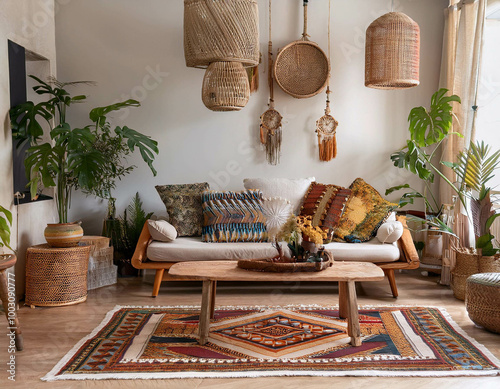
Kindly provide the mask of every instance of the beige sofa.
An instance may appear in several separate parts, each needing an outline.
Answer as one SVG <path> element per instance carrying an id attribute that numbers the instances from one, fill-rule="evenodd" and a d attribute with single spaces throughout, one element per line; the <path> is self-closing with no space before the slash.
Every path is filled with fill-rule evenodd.
<path id="1" fill-rule="evenodd" d="M 270 243 L 203 243 L 199 237 L 180 237 L 169 243 L 152 240 L 146 223 L 143 229 L 132 260 L 132 265 L 138 269 L 155 269 L 156 273 L 152 296 L 157 297 L 162 281 L 181 279 L 168 275 L 168 269 L 175 263 L 185 261 L 220 260 L 257 259 L 274 257 L 277 253 Z M 402 237 L 396 242 L 392 244 L 382 244 L 376 238 L 364 243 L 330 243 L 325 245 L 326 249 L 332 253 L 335 261 L 364 261 L 373 262 L 383 269 L 388 279 L 393 296 L 397 298 L 398 294 L 394 271 L 398 269 L 414 269 L 419 267 L 419 259 L 410 233 L 406 225 L 406 217 L 397 217 L 405 228 Z"/>

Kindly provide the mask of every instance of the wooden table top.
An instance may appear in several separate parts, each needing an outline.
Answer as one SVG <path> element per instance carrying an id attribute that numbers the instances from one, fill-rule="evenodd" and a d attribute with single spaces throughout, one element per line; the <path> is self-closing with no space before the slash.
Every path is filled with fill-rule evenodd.
<path id="1" fill-rule="evenodd" d="M 277 273 L 243 270 L 237 267 L 237 261 L 191 261 L 175 263 L 169 270 L 169 275 L 176 276 L 188 277 L 192 279 L 226 281 L 330 281 L 378 281 L 384 279 L 384 274 L 382 269 L 372 263 L 366 262 L 334 262 L 333 266 L 323 271 L 313 272 Z"/>

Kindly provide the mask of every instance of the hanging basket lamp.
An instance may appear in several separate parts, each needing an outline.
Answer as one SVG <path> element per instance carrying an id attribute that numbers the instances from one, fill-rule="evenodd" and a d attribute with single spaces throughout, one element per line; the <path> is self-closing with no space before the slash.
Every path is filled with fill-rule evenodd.
<path id="1" fill-rule="evenodd" d="M 259 62 L 259 24 L 257 0 L 184 0 L 184 50 L 187 67 L 207 68 L 212 62 L 240 62 L 245 67 L 257 66 Z"/>
<path id="2" fill-rule="evenodd" d="M 250 94 L 250 87 L 247 73 L 242 64 L 238 62 L 213 62 L 208 67 L 204 77 L 202 89 L 202 100 L 206 107 L 213 111 L 237 111 L 242 109 L 247 104 Z"/>
<path id="3" fill-rule="evenodd" d="M 370 24 L 366 32 L 365 71 L 365 86 L 378 89 L 405 89 L 419 85 L 420 39 L 420 30 L 418 24 L 405 14 L 398 12 L 390 12 L 380 17 Z"/>

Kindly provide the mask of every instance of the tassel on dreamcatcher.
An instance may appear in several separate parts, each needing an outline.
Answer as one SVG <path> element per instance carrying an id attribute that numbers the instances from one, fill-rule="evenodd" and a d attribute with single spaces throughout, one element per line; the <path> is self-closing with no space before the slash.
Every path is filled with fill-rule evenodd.
<path id="1" fill-rule="evenodd" d="M 274 95 L 273 64 L 272 51 L 271 28 L 271 0 L 269 0 L 269 33 L 268 56 L 268 80 L 270 92 L 269 109 L 261 115 L 260 134 L 260 139 L 262 144 L 265 144 L 267 162 L 272 165 L 275 165 L 279 163 L 281 151 L 282 133 L 282 117 L 280 113 L 274 109 Z"/>
<path id="2" fill-rule="evenodd" d="M 325 115 L 320 118 L 316 123 L 316 131 L 318 139 L 319 157 L 321 161 L 329 161 L 335 158 L 337 154 L 336 131 L 338 123 L 330 114 L 330 74 L 329 74 L 326 93 L 327 97 L 326 102 Z M 330 41 L 331 10 L 331 0 L 329 0 L 328 32 L 328 60 L 331 68 Z"/>

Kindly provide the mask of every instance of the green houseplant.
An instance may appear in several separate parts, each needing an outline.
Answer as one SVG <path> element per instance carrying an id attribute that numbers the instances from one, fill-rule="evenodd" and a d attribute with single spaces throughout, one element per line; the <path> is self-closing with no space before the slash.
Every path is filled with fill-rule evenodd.
<path id="1" fill-rule="evenodd" d="M 66 87 L 88 83 L 82 82 L 63 83 L 53 79 L 47 83 L 34 76 L 29 76 L 39 83 L 33 89 L 37 94 L 47 96 L 49 100 L 36 104 L 30 101 L 11 108 L 10 115 L 14 138 L 19 145 L 28 142 L 30 146 L 25 161 L 26 174 L 29 179 L 29 185 L 32 198 L 35 198 L 40 182 L 46 187 L 56 187 L 56 202 L 60 225 L 68 225 L 68 211 L 73 190 L 80 189 L 89 193 L 95 193 L 101 190 L 103 173 L 113 170 L 112 164 L 114 160 L 109 159 L 106 149 L 95 147 L 97 140 L 113 138 L 129 153 L 138 148 L 142 158 L 150 167 L 154 175 L 156 172 L 152 166 L 154 155 L 158 153 L 157 142 L 146 136 L 126 126 L 111 128 L 107 118 L 109 113 L 128 107 L 136 107 L 140 105 L 136 100 L 129 100 L 91 110 L 89 116 L 92 124 L 79 128 L 73 128 L 67 121 L 67 110 L 74 104 L 84 101 L 86 97 L 82 95 L 71 96 Z M 50 141 L 43 140 L 44 135 L 49 137 Z M 43 130 L 49 128 L 48 134 Z M 119 171 L 119 176 L 124 175 Z"/>
<path id="2" fill-rule="evenodd" d="M 6 247 L 12 251 L 14 251 L 10 245 L 11 232 L 12 218 L 12 213 L 8 210 L 2 206 L 0 206 L 0 247 Z"/>
<path id="3" fill-rule="evenodd" d="M 124 211 L 123 215 L 118 220 L 119 230 L 118 237 L 115 241 L 115 250 L 120 276 L 137 275 L 137 269 L 133 268 L 131 264 L 131 259 L 133 255 L 142 230 L 146 221 L 152 217 L 153 212 L 147 213 L 143 210 L 143 205 L 138 192 L 137 192 L 128 206 Z"/>
<path id="4" fill-rule="evenodd" d="M 465 199 L 462 192 L 441 172 L 440 168 L 443 163 L 438 157 L 442 143 L 451 136 L 462 136 L 451 131 L 453 116 L 451 103 L 456 102 L 460 103 L 460 99 L 457 95 L 447 96 L 448 89 L 442 88 L 433 94 L 429 111 L 423 107 L 416 107 L 411 110 L 408 118 L 410 137 L 407 141 L 406 146 L 391 155 L 391 159 L 396 167 L 407 170 L 421 179 L 424 185 L 423 191 L 412 188 L 408 183 L 392 187 L 386 190 L 386 195 L 403 189 L 407 190 L 401 197 L 399 201 L 400 207 L 411 204 L 417 199 L 423 199 L 426 217 L 424 221 L 427 225 L 437 228 L 442 231 L 452 234 L 451 229 L 439 219 L 442 207 L 432 193 L 432 185 L 437 175 L 448 183 L 461 201 L 465 204 Z"/>

